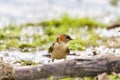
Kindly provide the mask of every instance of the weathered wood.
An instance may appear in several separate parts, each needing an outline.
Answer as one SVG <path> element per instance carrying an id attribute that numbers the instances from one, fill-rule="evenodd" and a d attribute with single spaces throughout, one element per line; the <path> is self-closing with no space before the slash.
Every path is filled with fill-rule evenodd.
<path id="1" fill-rule="evenodd" d="M 116 72 L 116 73 L 120 72 L 120 57 L 116 56 L 105 56 L 105 57 L 93 59 L 79 59 L 69 60 L 65 62 L 65 61 L 57 63 L 41 64 L 42 65 L 32 66 L 25 66 L 12 69 L 11 68 L 11 72 L 7 71 L 10 73 L 9 75 L 13 76 L 13 80 L 15 79 L 16 80 L 37 80 L 41 79 L 48 78 L 51 76 L 61 77 L 66 76 L 71 76 L 76 77 L 81 76 L 79 77 L 86 76 L 97 76 L 97 75 L 102 73 L 104 72 L 108 73 L 108 74 L 112 72 Z M 8 75 L 7 72 L 6 74 Z"/>
<path id="2" fill-rule="evenodd" d="M 108 31 L 109 29 L 113 29 L 119 27 L 120 27 L 120 22 L 116 22 L 112 24 L 107 27 Z"/>

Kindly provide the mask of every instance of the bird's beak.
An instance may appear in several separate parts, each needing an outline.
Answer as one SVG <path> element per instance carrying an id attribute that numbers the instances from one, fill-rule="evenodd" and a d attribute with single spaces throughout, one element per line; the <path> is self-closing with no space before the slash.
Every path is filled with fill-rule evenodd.
<path id="1" fill-rule="evenodd" d="M 69 40 L 73 40 L 71 37 Z"/>

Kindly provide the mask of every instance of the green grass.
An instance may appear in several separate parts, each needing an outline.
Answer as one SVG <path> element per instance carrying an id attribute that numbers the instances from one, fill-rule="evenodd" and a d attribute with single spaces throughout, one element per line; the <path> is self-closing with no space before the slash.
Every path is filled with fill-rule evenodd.
<path id="1" fill-rule="evenodd" d="M 22 52 L 22 49 L 27 48 L 33 48 L 46 46 L 44 47 L 48 48 L 52 42 L 56 40 L 57 35 L 62 34 L 68 34 L 74 36 L 75 36 L 74 40 L 69 43 L 68 45 L 70 49 L 75 50 L 83 50 L 87 47 L 91 46 L 95 46 L 100 45 L 97 42 L 97 40 L 105 40 L 101 38 L 100 39 L 99 35 L 94 32 L 94 29 L 99 28 L 105 28 L 106 26 L 106 25 L 100 22 L 98 22 L 94 19 L 91 19 L 87 17 L 80 18 L 76 17 L 71 17 L 67 15 L 63 15 L 60 19 L 54 19 L 46 21 L 34 23 L 28 23 L 20 25 L 21 26 L 11 24 L 2 29 L 1 28 L 0 35 L 0 50 L 14 48 L 19 48 Z M 30 27 L 28 26 L 38 27 L 42 26 L 44 34 L 43 35 L 39 34 L 34 34 L 32 35 L 28 34 L 24 34 L 24 37 L 28 39 L 29 41 L 29 37 L 32 37 L 33 39 L 31 43 L 30 43 L 26 41 L 21 41 L 22 33 L 22 29 L 26 28 L 24 27 Z M 83 39 L 83 37 L 87 37 L 85 36 L 89 36 L 87 40 Z M 84 28 L 87 28 L 85 31 Z"/>
<path id="2" fill-rule="evenodd" d="M 72 50 L 84 50 L 85 48 L 86 41 L 84 41 L 80 38 L 76 38 L 68 44 L 69 48 Z"/>

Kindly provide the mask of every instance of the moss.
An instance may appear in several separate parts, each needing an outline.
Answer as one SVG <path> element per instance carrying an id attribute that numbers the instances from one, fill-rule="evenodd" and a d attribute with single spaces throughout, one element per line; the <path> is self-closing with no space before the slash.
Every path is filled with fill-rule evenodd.
<path id="1" fill-rule="evenodd" d="M 5 45 L 6 47 L 6 49 L 15 48 L 19 48 L 23 49 L 25 47 L 31 48 L 29 47 L 35 48 L 35 45 L 33 44 L 24 44 L 24 43 L 20 41 L 21 35 L 21 31 L 23 27 L 21 26 L 10 25 L 8 26 L 7 26 L 1 30 L 0 35 L 0 39 L 2 42 L 1 44 L 0 42 L 1 45 Z M 5 49 L 4 46 L 1 46 L 1 49 Z"/>
<path id="2" fill-rule="evenodd" d="M 0 40 L 5 39 L 5 37 L 6 37 L 4 32 L 2 30 L 0 33 Z"/>
<path id="3" fill-rule="evenodd" d="M 57 35 L 62 34 L 67 34 L 74 35 L 76 38 L 72 41 L 69 44 L 69 48 L 73 50 L 83 50 L 87 47 L 92 46 L 96 45 L 95 46 L 99 45 L 97 41 L 98 40 L 100 39 L 99 35 L 96 34 L 93 30 L 98 27 L 106 27 L 106 25 L 102 23 L 98 22 L 95 20 L 91 19 L 87 17 L 80 18 L 76 17 L 71 17 L 67 15 L 63 15 L 60 19 L 54 19 L 46 21 L 34 23 L 30 22 L 31 23 L 22 24 L 21 26 L 17 25 L 15 25 L 11 24 L 7 26 L 0 31 L 0 39 L 2 42 L 2 43 L 0 42 L 0 45 L 6 45 L 6 49 L 8 49 L 12 47 L 14 48 L 18 48 L 22 49 L 27 48 L 32 48 L 41 47 L 48 44 L 53 42 L 54 41 L 55 41 Z M 23 35 L 27 38 L 32 37 L 33 39 L 34 40 L 30 43 L 24 43 L 20 40 L 22 36 L 21 35 L 22 33 L 20 32 L 24 29 L 23 28 L 28 26 L 28 25 L 36 27 L 34 26 L 38 26 L 37 27 L 43 26 L 44 33 L 43 35 L 37 34 L 30 35 L 29 32 L 27 35 Z M 81 36 L 82 35 L 86 36 L 90 36 L 89 39 L 85 40 L 81 37 L 77 37 L 77 35 Z M 0 49 L 5 49 L 5 47 L 3 46 L 1 46 Z M 83 29 L 87 26 L 87 30 Z"/>
<path id="4" fill-rule="evenodd" d="M 48 36 L 54 35 L 63 34 L 67 32 L 68 32 L 68 27 L 66 26 L 60 26 L 59 28 L 54 26 L 50 26 L 52 27 L 46 27 L 44 30 L 45 34 L 50 35 Z"/>
<path id="5" fill-rule="evenodd" d="M 27 60 L 29 59 L 25 60 L 21 59 L 20 61 L 16 61 L 15 63 L 19 63 L 23 66 L 28 65 L 37 65 L 42 63 L 40 62 L 36 62 L 32 59 Z"/>
<path id="6" fill-rule="evenodd" d="M 100 36 L 94 32 L 92 31 L 89 33 L 91 34 L 89 38 L 86 42 L 86 46 L 89 46 L 87 47 L 92 46 L 98 46 L 97 40 L 101 39 L 100 38 Z"/>
<path id="7" fill-rule="evenodd" d="M 81 27 L 88 26 L 90 28 L 101 27 L 105 27 L 106 25 L 102 23 L 96 21 L 87 17 L 80 18 L 76 17 L 73 17 L 73 18 L 67 15 L 63 15 L 61 19 L 62 24 L 67 25 L 73 27 Z"/>
<path id="8" fill-rule="evenodd" d="M 20 44 L 19 47 L 20 49 L 29 48 L 35 48 L 35 45 L 27 43 L 22 43 L 24 44 Z"/>
<path id="9" fill-rule="evenodd" d="M 32 22 L 29 22 L 25 24 L 20 24 L 23 26 L 36 26 L 36 24 Z"/>
<path id="10" fill-rule="evenodd" d="M 76 37 L 76 38 L 70 42 L 69 41 L 68 45 L 71 50 L 83 50 L 87 48 L 88 47 L 93 46 L 97 46 L 102 44 L 97 40 L 101 40 L 102 41 L 100 42 L 106 41 L 102 38 L 96 33 L 92 30 L 86 31 L 82 33 L 83 32 L 79 33 L 79 29 L 78 32 L 76 30 L 76 34 L 79 34 L 74 36 Z M 74 29 L 73 30 L 74 32 Z M 105 43 L 106 42 L 104 42 L 104 43 Z"/>
<path id="11" fill-rule="evenodd" d="M 28 25 L 33 26 L 37 26 L 35 25 L 40 26 L 52 26 L 59 27 L 63 26 L 70 27 L 80 27 L 89 26 L 89 28 L 99 27 L 103 27 L 101 28 L 106 27 L 106 24 L 99 22 L 96 21 L 96 20 L 86 17 L 81 18 L 77 17 L 70 17 L 69 15 L 65 14 L 63 16 L 62 15 L 60 19 L 54 19 L 46 21 L 34 23 L 30 22 L 31 23 L 26 23 L 27 27 Z"/>
<path id="12" fill-rule="evenodd" d="M 50 76 L 50 80 L 54 80 L 54 77 L 52 76 Z"/>
<path id="13" fill-rule="evenodd" d="M 20 39 L 20 35 L 21 27 L 19 26 L 14 25 L 10 25 L 5 27 L 0 31 L 0 39 L 3 40 L 8 39 L 12 39 L 17 38 L 15 39 Z"/>
<path id="14" fill-rule="evenodd" d="M 60 79 L 57 80 L 97 80 L 97 76 L 92 77 L 88 76 L 89 77 L 85 76 L 83 77 L 68 77 Z M 116 73 L 111 73 L 113 74 L 109 74 L 108 77 L 110 80 L 120 80 L 120 78 L 118 74 Z"/>
<path id="15" fill-rule="evenodd" d="M 7 40 L 5 41 L 6 49 L 14 48 L 18 48 L 19 43 L 18 40 L 14 39 L 10 39 L 12 40 Z"/>
<path id="16" fill-rule="evenodd" d="M 75 80 L 72 78 L 64 78 L 62 79 L 58 79 L 61 80 Z"/>
<path id="17" fill-rule="evenodd" d="M 3 50 L 7 49 L 5 47 L 0 45 L 0 51 Z"/>
<path id="18" fill-rule="evenodd" d="M 53 36 L 43 35 L 33 35 L 33 42 L 30 44 L 34 46 L 34 48 L 39 47 L 43 48 L 41 47 L 44 46 L 48 44 L 49 43 L 54 40 L 53 37 Z M 54 37 L 55 37 L 56 36 L 54 36 Z"/>
<path id="19" fill-rule="evenodd" d="M 96 77 L 65 77 L 67 78 L 57 79 L 60 80 L 96 80 Z"/>
<path id="20" fill-rule="evenodd" d="M 120 77 L 116 74 L 113 74 L 109 75 L 110 80 L 120 80 Z"/>
<path id="21" fill-rule="evenodd" d="M 20 39 L 20 35 L 19 35 L 13 31 L 9 33 L 8 33 L 1 31 L 0 34 L 0 40 L 1 40 L 14 39 L 14 38 L 19 39 Z"/>
<path id="22" fill-rule="evenodd" d="M 68 45 L 71 50 L 84 50 L 85 48 L 85 40 L 84 42 L 81 38 L 77 38 L 72 41 L 70 42 L 69 43 Z"/>

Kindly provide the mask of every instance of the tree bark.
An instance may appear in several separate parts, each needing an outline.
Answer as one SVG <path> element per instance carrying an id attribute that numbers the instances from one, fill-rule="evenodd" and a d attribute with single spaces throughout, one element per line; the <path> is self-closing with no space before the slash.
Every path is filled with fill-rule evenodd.
<path id="1" fill-rule="evenodd" d="M 4 79 L 6 76 L 11 79 L 5 79 L 8 80 L 38 80 L 45 79 L 45 80 L 51 76 L 54 76 L 59 78 L 60 77 L 70 76 L 75 77 L 92 76 L 97 76 L 97 75 L 102 73 L 105 72 L 109 74 L 112 72 L 114 72 L 119 73 L 120 71 L 120 57 L 116 56 L 105 56 L 101 58 L 89 59 L 79 59 L 69 60 L 65 62 L 65 61 L 57 63 L 41 64 L 42 65 L 32 66 L 26 66 L 15 68 L 10 68 L 10 70 L 9 70 L 6 68 L 2 69 L 5 71 L 0 71 L 0 75 L 2 79 L 0 80 L 6 80 Z"/>

